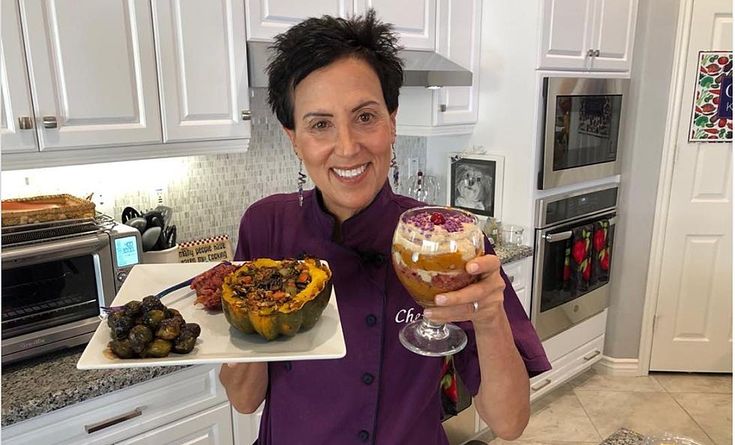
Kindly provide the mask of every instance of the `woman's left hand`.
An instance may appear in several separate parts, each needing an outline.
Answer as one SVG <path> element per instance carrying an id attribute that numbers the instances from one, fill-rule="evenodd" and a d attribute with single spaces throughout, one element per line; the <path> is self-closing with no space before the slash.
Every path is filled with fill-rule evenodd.
<path id="1" fill-rule="evenodd" d="M 484 255 L 470 261 L 465 265 L 468 273 L 479 276 L 478 281 L 459 290 L 440 294 L 435 297 L 435 302 L 438 306 L 424 310 L 424 316 L 432 321 L 441 323 L 463 321 L 472 321 L 474 325 L 493 322 L 504 310 L 503 305 L 505 284 L 500 272 L 500 261 L 496 255 Z"/>

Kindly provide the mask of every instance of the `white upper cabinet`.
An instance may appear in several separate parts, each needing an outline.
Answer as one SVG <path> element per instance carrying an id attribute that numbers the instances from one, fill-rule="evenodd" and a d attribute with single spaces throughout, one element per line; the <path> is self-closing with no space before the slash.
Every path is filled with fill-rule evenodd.
<path id="1" fill-rule="evenodd" d="M 542 37 L 538 68 L 545 69 L 610 71 L 630 71 L 638 0 L 543 0 Z"/>
<path id="2" fill-rule="evenodd" d="M 399 37 L 400 44 L 406 49 L 417 50 L 435 50 L 436 8 L 436 0 L 355 0 L 355 13 L 362 14 L 369 8 L 374 8 L 379 18 L 383 21 L 392 24 Z"/>
<path id="3" fill-rule="evenodd" d="M 4 153 L 38 151 L 30 92 L 28 88 L 29 81 L 25 67 L 22 39 L 22 35 L 16 1 L 2 1 L 2 22 L 0 46 L 0 145 Z M 23 63 L 14 63 L 21 60 Z"/>
<path id="4" fill-rule="evenodd" d="M 631 67 L 632 52 L 637 11 L 638 0 L 598 0 L 598 13 L 596 19 L 595 33 L 592 47 L 596 50 L 592 60 L 592 69 L 602 71 L 628 71 Z"/>
<path id="5" fill-rule="evenodd" d="M 481 30 L 482 4 L 481 0 L 439 0 L 438 4 L 439 12 L 439 18 L 437 30 L 437 53 L 447 58 L 461 66 L 472 71 L 473 75 L 472 87 L 443 87 L 436 92 L 435 99 L 437 103 L 435 107 L 435 125 L 475 124 L 478 116 L 478 103 Z"/>
<path id="6" fill-rule="evenodd" d="M 245 37 L 244 2 L 236 0 L 197 0 L 193 1 L 171 0 L 154 0 L 152 4 L 158 66 L 164 142 L 179 141 L 250 138 L 248 83 Z"/>
<path id="7" fill-rule="evenodd" d="M 31 80 L 31 89 L 41 150 L 109 145 L 156 143 L 161 142 L 161 132 L 150 3 L 145 0 L 112 1 L 76 0 L 73 4 L 57 1 L 20 0 L 21 14 L 28 57 L 28 69 Z"/>
<path id="8" fill-rule="evenodd" d="M 347 17 L 353 14 L 353 0 L 313 0 L 305 1 L 283 0 L 244 0 L 246 6 L 247 28 L 247 40 L 253 40 L 270 41 L 278 34 L 282 33 L 292 26 L 310 17 L 319 17 L 323 15 L 329 15 L 339 17 Z"/>

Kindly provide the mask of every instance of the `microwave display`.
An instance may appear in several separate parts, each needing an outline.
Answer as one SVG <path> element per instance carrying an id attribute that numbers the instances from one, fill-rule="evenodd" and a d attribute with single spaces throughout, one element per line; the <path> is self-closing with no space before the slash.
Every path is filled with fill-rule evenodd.
<path id="1" fill-rule="evenodd" d="M 99 315 L 99 292 L 96 274 L 95 255 L 84 255 L 2 270 L 2 335 L 4 339 L 61 325 Z"/>
<path id="2" fill-rule="evenodd" d="M 118 269 L 136 264 L 139 262 L 139 254 L 137 246 L 137 238 L 134 236 L 128 236 L 126 237 L 118 238 L 114 239 L 115 255 Z"/>
<path id="3" fill-rule="evenodd" d="M 558 95 L 556 99 L 554 122 L 553 163 L 553 170 L 557 171 L 590 165 L 612 162 L 616 160 L 618 134 L 622 100 L 622 95 Z"/>

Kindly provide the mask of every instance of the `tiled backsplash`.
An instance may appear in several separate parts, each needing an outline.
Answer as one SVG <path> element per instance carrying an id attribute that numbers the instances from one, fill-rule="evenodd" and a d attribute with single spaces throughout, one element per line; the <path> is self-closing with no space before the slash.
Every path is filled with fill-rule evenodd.
<path id="1" fill-rule="evenodd" d="M 2 172 L 2 199 L 27 196 L 66 193 L 84 197 L 94 192 L 93 200 L 97 205 L 97 209 L 119 219 L 124 206 L 132 206 L 140 210 L 150 209 L 161 203 L 174 209 L 173 223 L 177 225 L 179 242 L 223 234 L 229 235 L 235 247 L 240 217 L 250 204 L 270 194 L 295 191 L 297 187 L 298 160 L 292 150 L 290 142 L 283 132 L 279 123 L 266 105 L 266 89 L 252 89 L 251 106 L 253 117 L 252 137 L 248 151 L 244 153 L 134 161 Z M 407 171 L 407 158 L 417 158 L 421 167 L 426 166 L 426 139 L 419 137 L 399 137 L 396 141 L 397 160 L 403 172 Z M 309 181 L 305 187 L 313 187 Z"/>

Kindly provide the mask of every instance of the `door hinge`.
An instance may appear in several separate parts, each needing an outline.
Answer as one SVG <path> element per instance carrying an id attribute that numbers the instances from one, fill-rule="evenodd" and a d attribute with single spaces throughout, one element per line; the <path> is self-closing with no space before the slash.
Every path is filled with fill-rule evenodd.
<path id="1" fill-rule="evenodd" d="M 656 328 L 659 317 L 659 315 L 657 314 L 655 314 L 653 319 L 652 332 L 656 333 L 655 332 Z"/>

